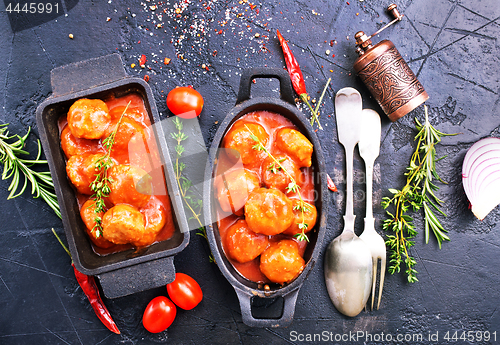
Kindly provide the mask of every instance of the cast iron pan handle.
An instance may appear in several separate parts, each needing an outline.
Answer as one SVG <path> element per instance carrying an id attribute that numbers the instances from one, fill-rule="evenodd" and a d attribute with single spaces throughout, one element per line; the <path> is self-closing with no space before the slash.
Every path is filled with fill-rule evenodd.
<path id="1" fill-rule="evenodd" d="M 254 318 L 251 311 L 252 305 L 252 299 L 253 295 L 238 289 L 235 289 L 239 300 L 243 322 L 250 327 L 280 327 L 289 325 L 292 322 L 295 310 L 295 306 L 298 294 L 300 288 L 298 288 L 281 297 L 284 299 L 283 311 L 281 317 L 276 319 L 272 318 L 263 319 L 259 318 Z"/>
<path id="2" fill-rule="evenodd" d="M 174 257 L 170 256 L 164 258 L 153 260 L 107 272 L 97 275 L 105 296 L 108 298 L 114 298 L 121 297 L 146 290 L 164 286 L 174 281 L 175 277 Z"/>
<path id="3" fill-rule="evenodd" d="M 109 55 L 104 56 L 58 67 L 51 71 L 51 81 L 53 96 L 59 96 L 89 89 L 98 86 L 110 83 L 127 77 L 120 54 L 114 53 Z"/>
<path id="4" fill-rule="evenodd" d="M 290 78 L 288 74 L 284 69 L 274 68 L 264 68 L 253 68 L 245 69 L 241 75 L 239 91 L 236 104 L 239 104 L 249 99 L 251 95 L 251 86 L 253 78 L 275 78 L 279 80 L 280 84 L 280 95 L 282 100 L 295 106 L 294 90 L 293 90 Z"/>

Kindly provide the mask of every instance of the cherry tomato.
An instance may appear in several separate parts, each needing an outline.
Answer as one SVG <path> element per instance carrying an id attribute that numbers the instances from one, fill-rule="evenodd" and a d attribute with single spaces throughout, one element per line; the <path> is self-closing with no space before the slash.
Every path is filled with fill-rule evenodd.
<path id="1" fill-rule="evenodd" d="M 169 327 L 175 319 L 176 313 L 176 307 L 174 303 L 165 296 L 158 296 L 151 300 L 145 310 L 142 321 L 144 326 L 149 332 L 154 333 L 158 333 L 163 331 Z"/>
<path id="2" fill-rule="evenodd" d="M 176 273 L 175 281 L 167 285 L 167 289 L 169 296 L 174 303 L 179 307 L 185 310 L 190 310 L 197 306 L 201 301 L 203 297 L 202 291 L 198 283 L 194 279 L 187 275 L 183 273 Z"/>
<path id="3" fill-rule="evenodd" d="M 195 90 L 191 87 L 177 87 L 170 91 L 167 96 L 167 106 L 172 113 L 182 118 L 193 118 L 200 115 L 204 104 L 203 98 L 199 92 Z"/>

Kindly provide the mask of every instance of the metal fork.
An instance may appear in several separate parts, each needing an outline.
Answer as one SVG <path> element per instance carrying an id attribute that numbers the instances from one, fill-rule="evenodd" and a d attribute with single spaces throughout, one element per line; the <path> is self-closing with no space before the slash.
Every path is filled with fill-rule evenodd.
<path id="1" fill-rule="evenodd" d="M 371 310 L 374 305 L 377 274 L 378 260 L 381 259 L 381 267 L 377 308 L 379 309 L 382 294 L 385 275 L 386 261 L 386 247 L 383 238 L 375 231 L 372 204 L 372 195 L 373 167 L 375 160 L 378 157 L 380 149 L 381 127 L 381 123 L 379 115 L 376 111 L 369 109 L 363 109 L 361 120 L 361 136 L 358 144 L 359 152 L 365 163 L 366 173 L 366 216 L 364 220 L 364 228 L 363 233 L 359 237 L 366 242 L 370 249 L 372 257 L 373 269 Z"/>

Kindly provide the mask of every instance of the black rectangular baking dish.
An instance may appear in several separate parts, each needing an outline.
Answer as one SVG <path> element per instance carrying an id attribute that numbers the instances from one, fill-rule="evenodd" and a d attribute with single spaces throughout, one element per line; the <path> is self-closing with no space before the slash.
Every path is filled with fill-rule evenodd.
<path id="1" fill-rule="evenodd" d="M 73 102 L 81 98 L 98 98 L 103 99 L 112 95 L 119 97 L 132 92 L 141 94 L 152 124 L 159 123 L 160 119 L 150 87 L 143 79 L 127 77 L 121 59 L 118 53 L 59 67 L 51 71 L 51 81 L 54 94 L 37 107 L 36 118 L 42 144 L 50 169 L 61 211 L 63 224 L 72 258 L 78 270 L 88 275 L 97 275 L 106 297 L 111 298 L 119 297 L 167 284 L 175 279 L 175 269 L 173 263 L 174 255 L 183 250 L 189 242 L 189 229 L 182 202 L 178 189 L 165 135 L 161 126 L 153 126 L 162 161 L 176 228 L 172 238 L 152 245 L 138 252 L 132 249 L 103 256 L 96 254 L 93 250 L 80 215 L 75 193 L 66 175 L 66 163 L 64 153 L 61 148 L 58 124 L 58 119 L 67 113 Z"/>

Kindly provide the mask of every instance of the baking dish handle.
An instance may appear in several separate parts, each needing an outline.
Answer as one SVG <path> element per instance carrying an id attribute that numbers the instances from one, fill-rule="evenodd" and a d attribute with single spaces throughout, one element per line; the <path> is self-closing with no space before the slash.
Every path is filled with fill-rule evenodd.
<path id="1" fill-rule="evenodd" d="M 116 81 L 127 77 L 122 60 L 118 53 L 108 55 L 73 63 L 55 68 L 51 72 L 51 83 L 53 96 L 59 96 L 89 89 Z"/>
<path id="2" fill-rule="evenodd" d="M 174 256 L 169 256 L 162 258 L 149 261 L 139 264 L 103 273 L 97 275 L 105 296 L 111 299 L 121 297 L 146 290 L 166 285 L 174 281 L 175 277 Z"/>
<path id="3" fill-rule="evenodd" d="M 259 327 L 263 328 L 268 327 L 279 327 L 288 326 L 293 320 L 295 310 L 295 306 L 298 294 L 300 288 L 298 288 L 281 297 L 284 299 L 283 304 L 283 310 L 280 318 L 255 318 L 252 314 L 252 301 L 253 295 L 247 292 L 237 289 L 235 289 L 239 300 L 243 323 L 251 327 Z"/>
<path id="4" fill-rule="evenodd" d="M 236 105 L 251 98 L 251 88 L 252 80 L 256 78 L 275 78 L 279 80 L 280 84 L 280 98 L 284 101 L 289 103 L 295 106 L 294 92 L 292 86 L 289 75 L 284 69 L 274 68 L 250 68 L 244 70 L 241 76 L 239 90 Z"/>

